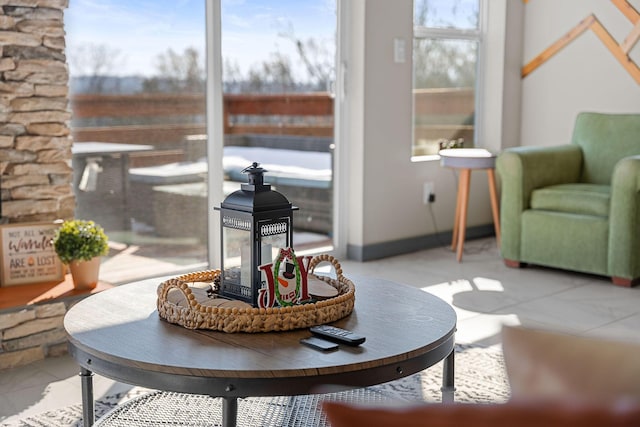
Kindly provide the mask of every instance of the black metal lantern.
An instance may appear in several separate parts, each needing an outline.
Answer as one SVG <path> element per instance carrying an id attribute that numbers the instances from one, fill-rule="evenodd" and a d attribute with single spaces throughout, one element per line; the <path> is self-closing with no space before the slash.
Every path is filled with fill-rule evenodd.
<path id="1" fill-rule="evenodd" d="M 263 175 L 266 171 L 255 162 L 242 171 L 248 174 L 248 183 L 243 183 L 240 190 L 236 191 L 225 198 L 220 207 L 221 241 L 221 268 L 220 295 L 247 302 L 257 308 L 258 292 L 267 281 L 259 267 L 272 261 L 280 248 L 292 247 L 293 227 L 293 210 L 296 210 L 284 195 L 271 189 L 271 185 L 265 184 Z"/>

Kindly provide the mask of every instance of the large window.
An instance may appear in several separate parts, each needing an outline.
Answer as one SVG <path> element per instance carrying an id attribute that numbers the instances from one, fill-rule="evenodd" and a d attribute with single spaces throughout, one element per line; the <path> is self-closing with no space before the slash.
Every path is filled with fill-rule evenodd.
<path id="1" fill-rule="evenodd" d="M 477 73 L 481 40 L 480 16 L 481 0 L 414 0 L 414 38 L 413 61 L 414 73 L 413 156 L 427 156 L 436 154 L 442 145 L 472 147 L 475 143 L 477 80 Z"/>

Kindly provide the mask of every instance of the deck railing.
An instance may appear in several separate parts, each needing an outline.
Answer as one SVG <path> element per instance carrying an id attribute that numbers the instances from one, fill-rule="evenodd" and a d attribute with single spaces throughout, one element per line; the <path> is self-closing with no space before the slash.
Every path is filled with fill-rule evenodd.
<path id="1" fill-rule="evenodd" d="M 162 157 L 166 160 L 180 159 L 183 154 L 185 138 L 190 135 L 206 134 L 204 94 L 159 93 L 122 95 L 100 94 L 75 94 L 71 99 L 73 115 L 73 134 L 75 142 L 94 141 L 153 145 L 156 149 L 155 158 Z M 256 134 L 331 137 L 333 133 L 333 98 L 329 93 L 287 94 L 224 94 L 224 135 Z M 415 91 L 414 98 L 416 115 L 415 134 L 416 140 L 446 137 L 469 137 L 473 135 L 473 125 L 463 123 L 474 114 L 474 95 L 471 89 L 436 89 Z"/>

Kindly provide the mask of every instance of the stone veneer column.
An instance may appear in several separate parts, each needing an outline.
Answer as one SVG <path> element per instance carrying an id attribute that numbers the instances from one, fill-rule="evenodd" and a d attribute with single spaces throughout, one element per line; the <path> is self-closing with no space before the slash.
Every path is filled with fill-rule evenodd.
<path id="1" fill-rule="evenodd" d="M 27 307 L 18 311 L 8 312 L 0 312 L 0 376 L 3 370 L 29 364 L 47 357 L 58 356 L 67 353 L 67 343 L 66 334 L 63 324 L 64 315 L 73 301 L 58 302 L 32 306 Z"/>
<path id="2" fill-rule="evenodd" d="M 2 202 L 2 222 L 16 223 L 32 221 L 44 221 L 73 217 L 75 204 L 72 185 L 71 152 L 72 139 L 70 129 L 71 114 L 69 105 L 68 68 L 66 63 L 63 12 L 68 5 L 68 0 L 1 0 L 0 12 L 0 183 Z"/>

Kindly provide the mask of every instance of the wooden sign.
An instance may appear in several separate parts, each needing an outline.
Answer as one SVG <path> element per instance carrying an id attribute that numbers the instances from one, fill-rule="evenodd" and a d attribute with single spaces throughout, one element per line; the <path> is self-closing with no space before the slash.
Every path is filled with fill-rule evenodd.
<path id="1" fill-rule="evenodd" d="M 259 266 L 260 270 L 265 274 L 266 280 L 266 287 L 261 288 L 259 292 L 257 304 L 259 308 L 270 308 L 278 305 L 282 307 L 295 305 L 309 300 L 310 296 L 308 290 L 308 267 L 312 257 L 310 256 L 304 256 L 296 257 L 293 248 L 280 248 L 278 254 L 273 263 L 266 264 Z"/>
<path id="2" fill-rule="evenodd" d="M 29 223 L 11 224 L 0 226 L 0 287 L 47 282 L 58 283 L 65 279 L 63 266 L 53 247 L 52 240 L 58 225 L 52 223 Z"/>

